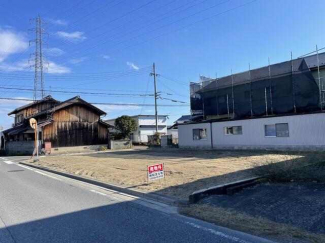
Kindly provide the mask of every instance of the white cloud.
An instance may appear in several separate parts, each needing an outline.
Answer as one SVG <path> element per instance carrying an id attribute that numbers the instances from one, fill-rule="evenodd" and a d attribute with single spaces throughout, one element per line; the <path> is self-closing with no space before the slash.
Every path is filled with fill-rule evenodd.
<path id="1" fill-rule="evenodd" d="M 78 64 L 86 60 L 88 58 L 86 57 L 82 57 L 80 58 L 75 58 L 70 60 L 69 62 L 72 64 Z"/>
<path id="2" fill-rule="evenodd" d="M 53 62 L 49 62 L 48 64 L 47 73 L 54 74 L 62 74 L 69 73 L 71 72 L 70 68 L 57 64 Z"/>
<path id="3" fill-rule="evenodd" d="M 69 32 L 59 31 L 55 33 L 58 35 L 57 36 L 66 40 L 72 41 L 73 42 L 77 42 L 85 40 L 87 38 L 84 36 L 84 32 L 81 32 L 79 31 L 68 33 Z"/>
<path id="4" fill-rule="evenodd" d="M 49 48 L 45 49 L 45 51 L 48 56 L 58 57 L 56 56 L 61 56 L 65 53 L 62 49 L 58 48 Z"/>
<path id="5" fill-rule="evenodd" d="M 139 69 L 139 67 L 133 63 L 131 62 L 126 62 L 127 65 L 132 69 L 138 71 Z"/>
<path id="6" fill-rule="evenodd" d="M 64 20 L 60 19 L 47 19 L 48 21 L 49 22 L 56 25 L 65 26 L 69 23 L 68 22 Z"/>
<path id="7" fill-rule="evenodd" d="M 24 60 L 14 63 L 0 63 L 0 70 L 6 72 L 26 71 L 30 71 L 31 70 L 30 65 L 28 62 L 28 60 Z"/>
<path id="8" fill-rule="evenodd" d="M 9 129 L 14 121 L 14 119 L 13 118 L 8 116 L 7 114 L 12 111 L 18 107 L 22 106 L 31 102 L 32 101 L 16 100 L 1 100 L 0 103 L 0 115 L 1 113 L 0 120 L 0 127 L 3 127 L 3 129 Z M 13 97 L 11 98 L 24 99 L 30 99 L 30 96 L 29 98 L 23 97 Z"/>
<path id="9" fill-rule="evenodd" d="M 8 30 L 0 29 L 0 62 L 3 62 L 6 58 L 12 54 L 18 53 L 23 51 L 27 49 L 28 47 L 28 43 L 23 35 L 12 30 Z"/>
<path id="10" fill-rule="evenodd" d="M 34 69 L 30 67 L 32 63 L 29 63 L 28 60 L 24 60 L 14 63 L 0 63 L 0 71 L 9 72 L 28 71 L 34 71 Z M 69 73 L 71 72 L 70 68 L 54 63 L 56 62 L 49 61 L 47 64 L 49 65 L 44 65 L 44 72 L 52 74 L 60 74 Z"/>
<path id="11" fill-rule="evenodd" d="M 111 59 L 112 58 L 108 55 L 102 55 L 102 59 L 103 58 L 107 60 Z"/>

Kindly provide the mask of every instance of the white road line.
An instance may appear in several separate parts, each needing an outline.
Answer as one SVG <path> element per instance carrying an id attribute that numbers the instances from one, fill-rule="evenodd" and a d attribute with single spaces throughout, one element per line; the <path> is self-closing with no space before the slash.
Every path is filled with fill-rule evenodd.
<path id="1" fill-rule="evenodd" d="M 7 164 L 16 164 L 14 162 L 7 160 L 2 161 Z"/>
<path id="2" fill-rule="evenodd" d="M 237 237 L 229 235 L 220 231 L 215 230 L 213 229 L 207 228 L 191 222 L 184 222 L 189 225 L 190 225 L 195 228 L 202 229 L 200 230 L 206 231 L 223 238 L 231 240 L 235 242 L 242 243 L 252 243 L 249 241 L 243 240 Z"/>
<path id="3" fill-rule="evenodd" d="M 16 164 L 21 167 L 32 171 L 37 173 L 51 178 L 57 180 L 62 181 L 61 179 L 54 176 L 52 176 L 48 174 L 38 171 L 27 166 L 22 165 L 20 164 Z"/>
<path id="4" fill-rule="evenodd" d="M 20 164 L 16 164 L 21 167 L 29 170 L 34 171 L 34 170 L 27 166 L 22 165 Z"/>
<path id="5" fill-rule="evenodd" d="M 36 171 L 34 169 L 34 173 L 35 172 L 42 175 L 46 176 L 48 174 L 46 174 L 42 172 Z"/>
<path id="6" fill-rule="evenodd" d="M 89 190 L 92 192 L 105 196 L 108 196 L 106 194 L 95 190 Z"/>

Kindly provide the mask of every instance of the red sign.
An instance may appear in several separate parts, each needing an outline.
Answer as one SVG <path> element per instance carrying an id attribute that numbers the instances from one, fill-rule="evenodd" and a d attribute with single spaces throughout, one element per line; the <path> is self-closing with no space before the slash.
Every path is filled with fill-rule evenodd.
<path id="1" fill-rule="evenodd" d="M 161 179 L 164 178 L 164 165 L 162 164 L 158 164 L 154 165 L 148 166 L 148 179 L 151 180 Z"/>

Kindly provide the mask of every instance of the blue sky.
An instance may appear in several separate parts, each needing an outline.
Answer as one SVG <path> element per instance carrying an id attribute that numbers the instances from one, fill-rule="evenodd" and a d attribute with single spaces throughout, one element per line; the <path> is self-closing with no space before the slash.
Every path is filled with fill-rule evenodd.
<path id="1" fill-rule="evenodd" d="M 248 62 L 253 69 L 267 64 L 268 56 L 273 63 L 290 59 L 290 50 L 294 58 L 314 50 L 317 43 L 320 48 L 325 46 L 323 30 L 325 21 L 325 2 L 321 0 L 181 0 L 174 1 L 164 0 L 86 0 L 55 1 L 45 0 L 1 0 L 0 8 L 0 87 L 33 89 L 33 69 L 29 67 L 30 54 L 34 52 L 34 46 L 27 43 L 34 38 L 33 33 L 27 30 L 35 27 L 30 19 L 40 15 L 45 23 L 44 45 L 45 67 L 45 88 L 52 91 L 51 96 L 60 100 L 64 100 L 76 95 L 68 92 L 104 92 L 106 95 L 82 94 L 81 97 L 90 102 L 107 103 L 154 104 L 153 98 L 142 96 L 153 93 L 153 79 L 150 75 L 152 62 L 156 63 L 158 78 L 158 91 L 162 91 L 162 97 L 182 101 L 189 102 L 189 90 L 188 85 L 190 81 L 198 81 L 199 75 L 211 77 L 229 75 L 232 68 L 234 73 L 248 70 Z M 106 118 L 114 118 L 123 114 L 133 115 L 138 114 L 154 114 L 154 107 L 104 105 L 100 105 L 108 114 Z M 10 127 L 13 119 L 5 115 L 11 110 L 25 102 L 19 101 L 0 100 L 0 126 L 5 128 Z M 169 115 L 169 125 L 183 114 L 189 114 L 189 106 L 159 107 L 159 114 Z M 0 97 L 23 98 L 31 99 L 34 95 L 29 91 L 0 89 Z M 181 104 L 159 99 L 159 104 Z M 63 91 L 67 93 L 59 93 L 54 91 Z"/>

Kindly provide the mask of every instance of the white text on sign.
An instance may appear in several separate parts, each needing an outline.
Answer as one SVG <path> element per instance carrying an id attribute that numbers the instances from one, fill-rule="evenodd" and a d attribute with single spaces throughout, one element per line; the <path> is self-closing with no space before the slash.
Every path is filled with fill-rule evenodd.
<path id="1" fill-rule="evenodd" d="M 164 165 L 162 164 L 156 164 L 158 165 L 154 165 L 148 166 L 148 179 L 149 181 L 154 180 L 160 179 L 164 178 Z"/>

